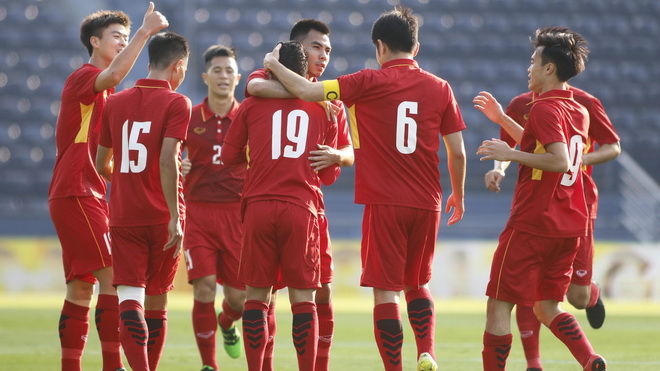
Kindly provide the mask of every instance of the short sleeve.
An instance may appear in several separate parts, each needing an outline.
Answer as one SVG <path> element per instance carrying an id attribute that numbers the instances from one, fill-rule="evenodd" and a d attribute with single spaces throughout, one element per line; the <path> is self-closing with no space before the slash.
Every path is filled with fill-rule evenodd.
<path id="1" fill-rule="evenodd" d="M 190 122 L 192 107 L 191 101 L 186 97 L 179 94 L 171 103 L 169 106 L 169 110 L 167 118 L 167 123 L 165 129 L 164 137 L 175 138 L 175 139 L 186 140 L 188 128 Z"/>

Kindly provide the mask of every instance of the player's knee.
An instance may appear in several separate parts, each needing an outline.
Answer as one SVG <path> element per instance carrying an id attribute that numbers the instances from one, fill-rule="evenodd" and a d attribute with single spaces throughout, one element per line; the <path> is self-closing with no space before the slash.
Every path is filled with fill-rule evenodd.
<path id="1" fill-rule="evenodd" d="M 329 283 L 327 284 L 322 284 L 322 287 L 316 292 L 315 301 L 318 304 L 326 304 L 330 302 L 332 289 L 331 288 L 330 284 Z"/>
<path id="2" fill-rule="evenodd" d="M 205 276 L 192 281 L 193 289 L 193 293 L 195 300 L 205 302 L 209 302 L 215 300 L 216 290 L 216 281 L 214 276 Z"/>

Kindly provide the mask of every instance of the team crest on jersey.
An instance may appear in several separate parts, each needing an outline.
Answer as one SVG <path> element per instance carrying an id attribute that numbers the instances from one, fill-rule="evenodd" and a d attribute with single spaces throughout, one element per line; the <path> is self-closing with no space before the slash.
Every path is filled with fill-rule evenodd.
<path id="1" fill-rule="evenodd" d="M 529 113 L 523 115 L 523 119 L 524 121 L 528 121 L 529 117 Z"/>
<path id="2" fill-rule="evenodd" d="M 577 270 L 576 273 L 577 276 L 581 277 L 585 277 L 587 275 L 588 271 L 586 270 Z"/>
<path id="3" fill-rule="evenodd" d="M 197 127 L 193 129 L 193 131 L 194 133 L 199 135 L 203 134 L 206 130 L 206 128 L 202 127 Z"/>

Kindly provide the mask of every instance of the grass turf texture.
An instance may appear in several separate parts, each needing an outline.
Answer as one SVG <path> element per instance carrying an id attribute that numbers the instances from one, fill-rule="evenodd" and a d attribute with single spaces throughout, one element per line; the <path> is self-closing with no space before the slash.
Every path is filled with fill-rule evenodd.
<path id="1" fill-rule="evenodd" d="M 0 293 L 0 370 L 59 370 L 60 354 L 57 326 L 63 295 L 47 294 L 16 295 Z M 590 329 L 583 311 L 574 310 L 568 303 L 563 307 L 575 314 L 586 332 L 595 349 L 607 359 L 609 369 L 644 371 L 660 369 L 660 304 L 611 302 L 606 301 L 608 315 L 604 326 L 599 330 Z M 481 352 L 486 298 L 482 300 L 437 300 L 436 353 L 440 370 L 481 370 Z M 382 370 L 381 361 L 373 339 L 373 328 L 371 314 L 371 299 L 367 297 L 344 297 L 335 294 L 334 302 L 336 327 L 331 357 L 331 370 Z M 167 342 L 159 370 L 201 370 L 201 365 L 191 326 L 192 297 L 188 293 L 180 294 L 175 293 L 170 296 Z M 282 292 L 278 304 L 278 332 L 276 338 L 275 364 L 276 370 L 297 370 L 297 363 L 291 339 L 291 315 L 287 296 Z M 566 348 L 546 329 L 541 330 L 541 354 L 546 370 L 581 370 Z M 83 358 L 83 370 L 101 370 L 100 344 L 93 323 Z M 404 370 L 414 370 L 416 358 L 414 340 L 404 312 L 404 345 L 403 354 Z M 217 355 L 221 371 L 246 370 L 244 354 L 238 359 L 231 359 L 226 355 L 218 338 Z M 525 362 L 515 324 L 513 322 L 514 342 L 508 364 L 510 370 L 525 370 Z"/>

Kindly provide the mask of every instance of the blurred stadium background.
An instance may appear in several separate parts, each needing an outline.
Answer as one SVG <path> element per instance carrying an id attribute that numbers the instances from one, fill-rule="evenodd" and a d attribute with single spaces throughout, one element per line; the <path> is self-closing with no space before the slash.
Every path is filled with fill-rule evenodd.
<path id="1" fill-rule="evenodd" d="M 330 64 L 323 78 L 333 78 L 365 68 L 378 68 L 369 35 L 372 23 L 381 14 L 399 3 L 412 8 L 420 19 L 420 52 L 417 59 L 421 67 L 451 82 L 468 127 L 464 134 L 468 158 L 465 220 L 448 228 L 444 216 L 439 241 L 451 240 L 459 251 L 463 240 L 495 240 L 506 222 L 517 169 L 509 169 L 502 193 L 495 194 L 484 189 L 483 174 L 492 167 L 492 162 L 480 162 L 475 153 L 481 140 L 498 136 L 498 128 L 472 107 L 471 99 L 483 89 L 492 92 L 504 106 L 516 95 L 527 90 L 527 71 L 531 49 L 528 38 L 540 26 L 566 25 L 583 34 L 590 43 L 591 52 L 586 71 L 571 82 L 600 98 L 619 134 L 624 152 L 617 161 L 596 167 L 594 174 L 601 193 L 599 216 L 595 232 L 597 240 L 651 248 L 655 257 L 660 250 L 660 190 L 657 184 L 660 179 L 660 59 L 660 1 L 652 0 L 215 0 L 158 0 L 155 7 L 169 19 L 170 30 L 188 37 L 192 48 L 187 79 L 178 90 L 190 97 L 195 105 L 203 99 L 207 91 L 201 80 L 203 51 L 211 44 L 223 43 L 237 47 L 242 81 L 237 90 L 237 99 L 242 99 L 246 79 L 278 41 L 287 39 L 291 25 L 300 18 L 317 18 L 330 25 L 333 48 Z M 120 9 L 132 16 L 133 32 L 139 27 L 148 2 L 131 0 L 0 0 L 0 238 L 20 236 L 52 237 L 55 233 L 48 215 L 47 193 L 55 157 L 54 129 L 58 112 L 61 88 L 67 76 L 89 58 L 79 39 L 79 24 L 84 16 L 99 9 Z M 359 239 L 362 208 L 353 204 L 353 168 L 346 168 L 337 184 L 325 190 L 333 239 Z M 147 74 L 146 49 L 119 90 L 133 85 L 135 80 Z M 441 171 L 446 175 L 446 164 L 442 162 Z"/>

